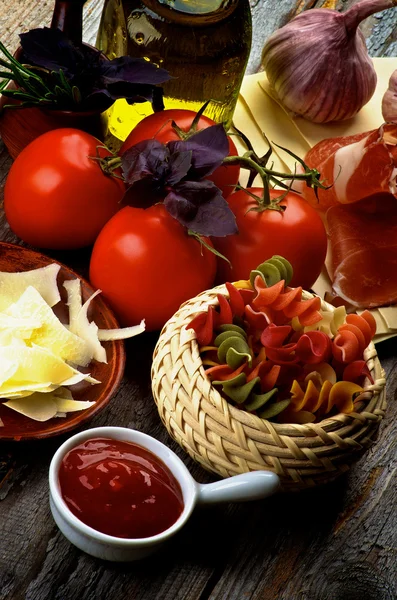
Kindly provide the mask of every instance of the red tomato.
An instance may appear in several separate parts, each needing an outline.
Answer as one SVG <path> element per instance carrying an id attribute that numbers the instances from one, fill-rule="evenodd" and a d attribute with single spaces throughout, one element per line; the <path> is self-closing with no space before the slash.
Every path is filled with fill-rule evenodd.
<path id="1" fill-rule="evenodd" d="M 6 182 L 4 194 L 4 209 L 10 228 L 25 242 L 37 247 L 55 249 L 73 249 L 91 245 L 104 225 L 117 211 L 126 187 L 121 180 L 104 174 L 98 162 L 89 158 L 97 156 L 97 146 L 103 144 L 89 134 L 79 130 L 66 128 L 50 131 L 33 140 L 17 157 L 11 168 Z M 99 152 L 101 157 L 112 155 L 108 151 L 101 148 Z"/>
<path id="2" fill-rule="evenodd" d="M 128 206 L 119 211 L 105 226 L 95 242 L 90 263 L 90 279 L 93 285 L 101 290 L 120 321 L 123 325 L 134 325 L 145 317 L 147 331 L 160 329 L 179 307 L 181 303 L 213 285 L 216 269 L 216 258 L 214 254 L 201 246 L 197 240 L 189 236 L 185 228 L 167 212 L 163 204 L 156 204 L 147 209 L 135 208 Z"/>
<path id="3" fill-rule="evenodd" d="M 185 132 L 189 131 L 191 125 L 196 113 L 193 111 L 182 109 L 169 109 L 149 115 L 137 124 L 127 138 L 120 150 L 120 154 L 139 142 L 149 139 L 154 138 L 164 144 L 170 141 L 176 141 L 181 139 L 172 126 L 172 120 Z M 222 192 L 223 197 L 226 198 L 233 192 L 238 181 L 240 169 L 239 165 L 222 165 L 209 176 L 205 178 L 212 181 Z M 216 123 L 212 120 L 204 115 L 198 120 L 197 130 L 204 129 Z M 238 153 L 235 145 L 229 135 L 229 156 L 236 156 Z"/>
<path id="4" fill-rule="evenodd" d="M 284 256 L 293 265 L 294 275 L 290 285 L 310 289 L 319 275 L 325 260 L 327 245 L 327 238 L 324 226 L 318 213 L 303 199 L 297 194 L 290 191 L 280 204 L 286 207 L 285 211 L 266 210 L 262 212 L 248 211 L 258 204 L 243 189 L 229 196 L 228 202 L 236 217 L 239 234 L 213 239 L 214 246 L 231 261 L 232 270 L 224 260 L 218 261 L 218 277 L 220 282 L 248 279 L 251 270 L 275 254 Z M 259 188 L 250 188 L 250 192 L 260 196 L 263 190 Z M 271 199 L 280 195 L 280 190 L 270 190 Z"/>

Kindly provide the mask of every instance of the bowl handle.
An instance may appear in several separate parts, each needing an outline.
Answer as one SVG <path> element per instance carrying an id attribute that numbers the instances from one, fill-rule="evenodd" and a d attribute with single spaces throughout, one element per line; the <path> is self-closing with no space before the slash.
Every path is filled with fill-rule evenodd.
<path id="1" fill-rule="evenodd" d="M 254 471 L 252 472 L 244 473 L 209 484 L 198 484 L 198 496 L 197 501 L 200 503 L 241 502 L 262 499 L 274 494 L 279 488 L 280 483 L 278 477 L 275 473 L 268 471 Z"/>

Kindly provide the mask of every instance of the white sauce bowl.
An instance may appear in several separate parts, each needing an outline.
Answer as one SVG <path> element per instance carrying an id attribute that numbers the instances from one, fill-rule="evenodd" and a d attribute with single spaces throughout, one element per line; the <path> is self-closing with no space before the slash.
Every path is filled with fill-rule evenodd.
<path id="1" fill-rule="evenodd" d="M 87 430 L 72 436 L 60 446 L 52 459 L 49 472 L 50 506 L 55 522 L 68 540 L 81 550 L 95 557 L 112 561 L 130 561 L 144 558 L 152 553 L 185 525 L 197 503 L 204 504 L 226 502 L 238 502 L 262 499 L 275 493 L 279 487 L 279 477 L 270 471 L 255 471 L 239 475 L 208 484 L 199 484 L 193 479 L 185 465 L 174 452 L 151 436 L 132 429 L 120 427 L 100 427 Z M 184 508 L 176 522 L 163 532 L 147 538 L 133 539 L 120 538 L 97 531 L 79 520 L 70 510 L 61 495 L 58 473 L 63 459 L 70 450 L 90 439 L 107 438 L 134 443 L 149 450 L 165 463 L 179 483 L 183 494 Z"/>

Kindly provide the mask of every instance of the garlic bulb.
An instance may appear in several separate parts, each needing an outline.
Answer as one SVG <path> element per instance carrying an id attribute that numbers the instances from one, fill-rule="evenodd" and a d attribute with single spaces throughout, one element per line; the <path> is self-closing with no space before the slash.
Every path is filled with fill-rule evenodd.
<path id="1" fill-rule="evenodd" d="M 271 85 L 281 103 L 286 109 L 311 121 L 318 123 L 343 120 L 353 117 L 369 100 L 375 91 L 376 83 L 376 75 L 372 62 L 367 53 L 364 37 L 358 27 L 360 22 L 372 14 L 397 5 L 397 0 L 364 0 L 354 5 L 344 13 L 329 9 L 312 9 L 300 14 L 270 36 L 263 49 L 262 62 Z"/>
<path id="2" fill-rule="evenodd" d="M 385 122 L 397 123 L 397 70 L 395 70 L 390 77 L 388 90 L 385 93 L 382 100 L 382 114 Z"/>

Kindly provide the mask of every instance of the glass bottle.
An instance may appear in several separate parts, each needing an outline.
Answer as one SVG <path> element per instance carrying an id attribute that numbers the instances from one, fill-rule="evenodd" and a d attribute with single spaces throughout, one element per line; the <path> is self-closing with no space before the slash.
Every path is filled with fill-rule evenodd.
<path id="1" fill-rule="evenodd" d="M 64 32 L 71 41 L 78 44 L 82 42 L 82 32 L 83 10 L 83 6 L 86 0 L 55 0 L 55 4 L 53 14 L 51 25 L 51 28 L 57 28 Z"/>
<path id="2" fill-rule="evenodd" d="M 165 108 L 184 108 L 197 111 L 207 100 L 211 101 L 204 113 L 215 121 L 224 123 L 227 129 L 230 125 L 251 48 L 252 29 L 249 0 L 105 0 L 102 16 L 97 38 L 97 46 L 110 58 L 125 55 L 144 58 L 169 71 L 172 79 L 163 85 Z M 124 140 L 137 122 L 153 110 L 148 102 L 131 106 L 119 99 L 109 111 L 109 126 L 113 135 Z"/>

